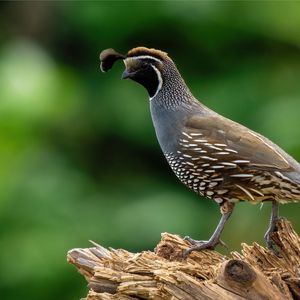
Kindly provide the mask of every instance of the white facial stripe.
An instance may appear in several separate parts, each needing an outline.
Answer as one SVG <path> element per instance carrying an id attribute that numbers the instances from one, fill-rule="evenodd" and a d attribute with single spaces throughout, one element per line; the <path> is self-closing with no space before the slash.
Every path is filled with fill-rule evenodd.
<path id="1" fill-rule="evenodd" d="M 158 87 L 154 95 L 155 96 L 153 96 L 149 99 L 152 100 L 158 93 L 160 91 L 162 87 L 163 81 L 161 74 L 161 73 L 158 69 L 158 68 L 151 64 L 152 69 L 153 68 L 157 75 L 158 81 L 159 82 Z"/>
<path id="2" fill-rule="evenodd" d="M 155 57 L 148 55 L 142 55 L 140 56 L 136 56 L 130 57 L 128 58 L 137 59 L 150 59 L 161 63 L 163 62 L 159 59 Z"/>

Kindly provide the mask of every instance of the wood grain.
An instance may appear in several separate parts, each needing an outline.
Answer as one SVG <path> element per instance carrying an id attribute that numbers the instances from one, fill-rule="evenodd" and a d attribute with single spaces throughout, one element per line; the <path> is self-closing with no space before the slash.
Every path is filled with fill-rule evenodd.
<path id="1" fill-rule="evenodd" d="M 287 299 L 300 299 L 300 241 L 299 237 L 292 227 L 291 223 L 285 219 L 280 219 L 277 224 L 277 230 L 272 237 L 280 252 L 280 257 L 276 256 L 264 247 L 257 244 L 250 245 L 242 244 L 241 252 L 233 252 L 228 258 L 215 251 L 207 250 L 191 253 L 186 259 L 181 255 L 190 245 L 179 236 L 167 233 L 163 233 L 160 241 L 154 251 L 144 251 L 140 253 L 134 253 L 121 249 L 107 249 L 94 243 L 94 247 L 82 249 L 78 248 L 69 251 L 67 257 L 68 261 L 75 266 L 88 282 L 88 293 L 84 300 L 133 299 L 223 299 L 234 300 L 251 299 L 255 300 L 270 299 L 274 300 Z"/>

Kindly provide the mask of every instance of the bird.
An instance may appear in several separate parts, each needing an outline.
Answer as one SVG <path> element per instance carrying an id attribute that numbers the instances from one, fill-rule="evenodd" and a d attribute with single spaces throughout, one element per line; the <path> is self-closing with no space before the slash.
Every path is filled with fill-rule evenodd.
<path id="1" fill-rule="evenodd" d="M 272 203 L 270 223 L 264 237 L 267 248 L 278 256 L 278 251 L 271 238 L 276 229 L 276 225 L 279 219 L 279 203 L 300 202 L 300 164 L 277 145 L 262 135 L 240 124 L 221 115 L 207 107 L 194 96 L 188 87 L 174 62 L 166 52 L 152 48 L 140 47 L 134 47 L 125 55 L 121 54 L 110 48 L 100 52 L 100 67 L 102 72 L 107 72 L 117 60 L 124 60 L 125 68 L 121 79 L 130 79 L 140 84 L 148 91 L 151 115 L 158 142 L 164 155 L 172 170 L 181 182 L 200 196 L 214 200 L 219 205 L 221 217 L 216 229 L 208 240 L 195 240 L 188 236 L 184 238 L 192 245 L 184 252 L 184 256 L 188 256 L 192 251 L 201 251 L 205 249 L 214 249 L 218 244 L 226 245 L 221 239 L 221 234 L 234 209 L 236 203 L 242 201 L 248 202 L 253 204 L 262 203 L 267 201 Z"/>

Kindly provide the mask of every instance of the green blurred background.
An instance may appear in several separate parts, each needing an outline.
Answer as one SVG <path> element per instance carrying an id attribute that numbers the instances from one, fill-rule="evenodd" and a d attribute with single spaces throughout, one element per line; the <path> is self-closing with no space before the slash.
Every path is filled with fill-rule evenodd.
<path id="1" fill-rule="evenodd" d="M 152 126 L 147 95 L 144 89 L 133 82 L 119 80 L 124 66 L 119 62 L 108 75 L 100 73 L 98 56 L 101 50 L 112 47 L 123 53 L 136 46 L 156 47 L 168 52 L 175 61 L 194 94 L 211 108 L 269 137 L 300 161 L 300 130 L 299 123 L 300 101 L 300 4 L 294 2 L 181 2 L 158 1 L 152 2 L 0 2 L 0 235 L 0 299 L 66 299 L 78 299 L 86 293 L 85 281 L 66 260 L 66 252 L 73 247 L 90 247 L 90 239 L 105 246 L 120 247 L 135 251 L 153 249 L 160 238 L 160 233 L 165 231 L 201 238 L 208 238 L 219 220 L 219 209 L 214 202 L 202 199 L 179 183 L 162 156 Z M 241 203 L 237 207 L 222 237 L 230 247 L 229 251 L 219 249 L 224 253 L 240 249 L 240 242 L 263 242 L 263 235 L 268 223 L 270 206 L 266 204 L 262 207 Z M 300 232 L 299 205 L 283 205 L 281 213 L 292 221 L 296 229 Z"/>

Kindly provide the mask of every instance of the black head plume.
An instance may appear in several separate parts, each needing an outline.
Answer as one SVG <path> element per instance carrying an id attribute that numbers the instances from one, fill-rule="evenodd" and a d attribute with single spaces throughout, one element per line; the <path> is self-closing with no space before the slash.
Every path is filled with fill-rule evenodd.
<path id="1" fill-rule="evenodd" d="M 103 50 L 100 54 L 100 68 L 102 72 L 106 72 L 111 69 L 113 65 L 115 62 L 116 61 L 120 59 L 124 59 L 127 57 L 115 51 L 115 50 L 111 48 Z"/>

